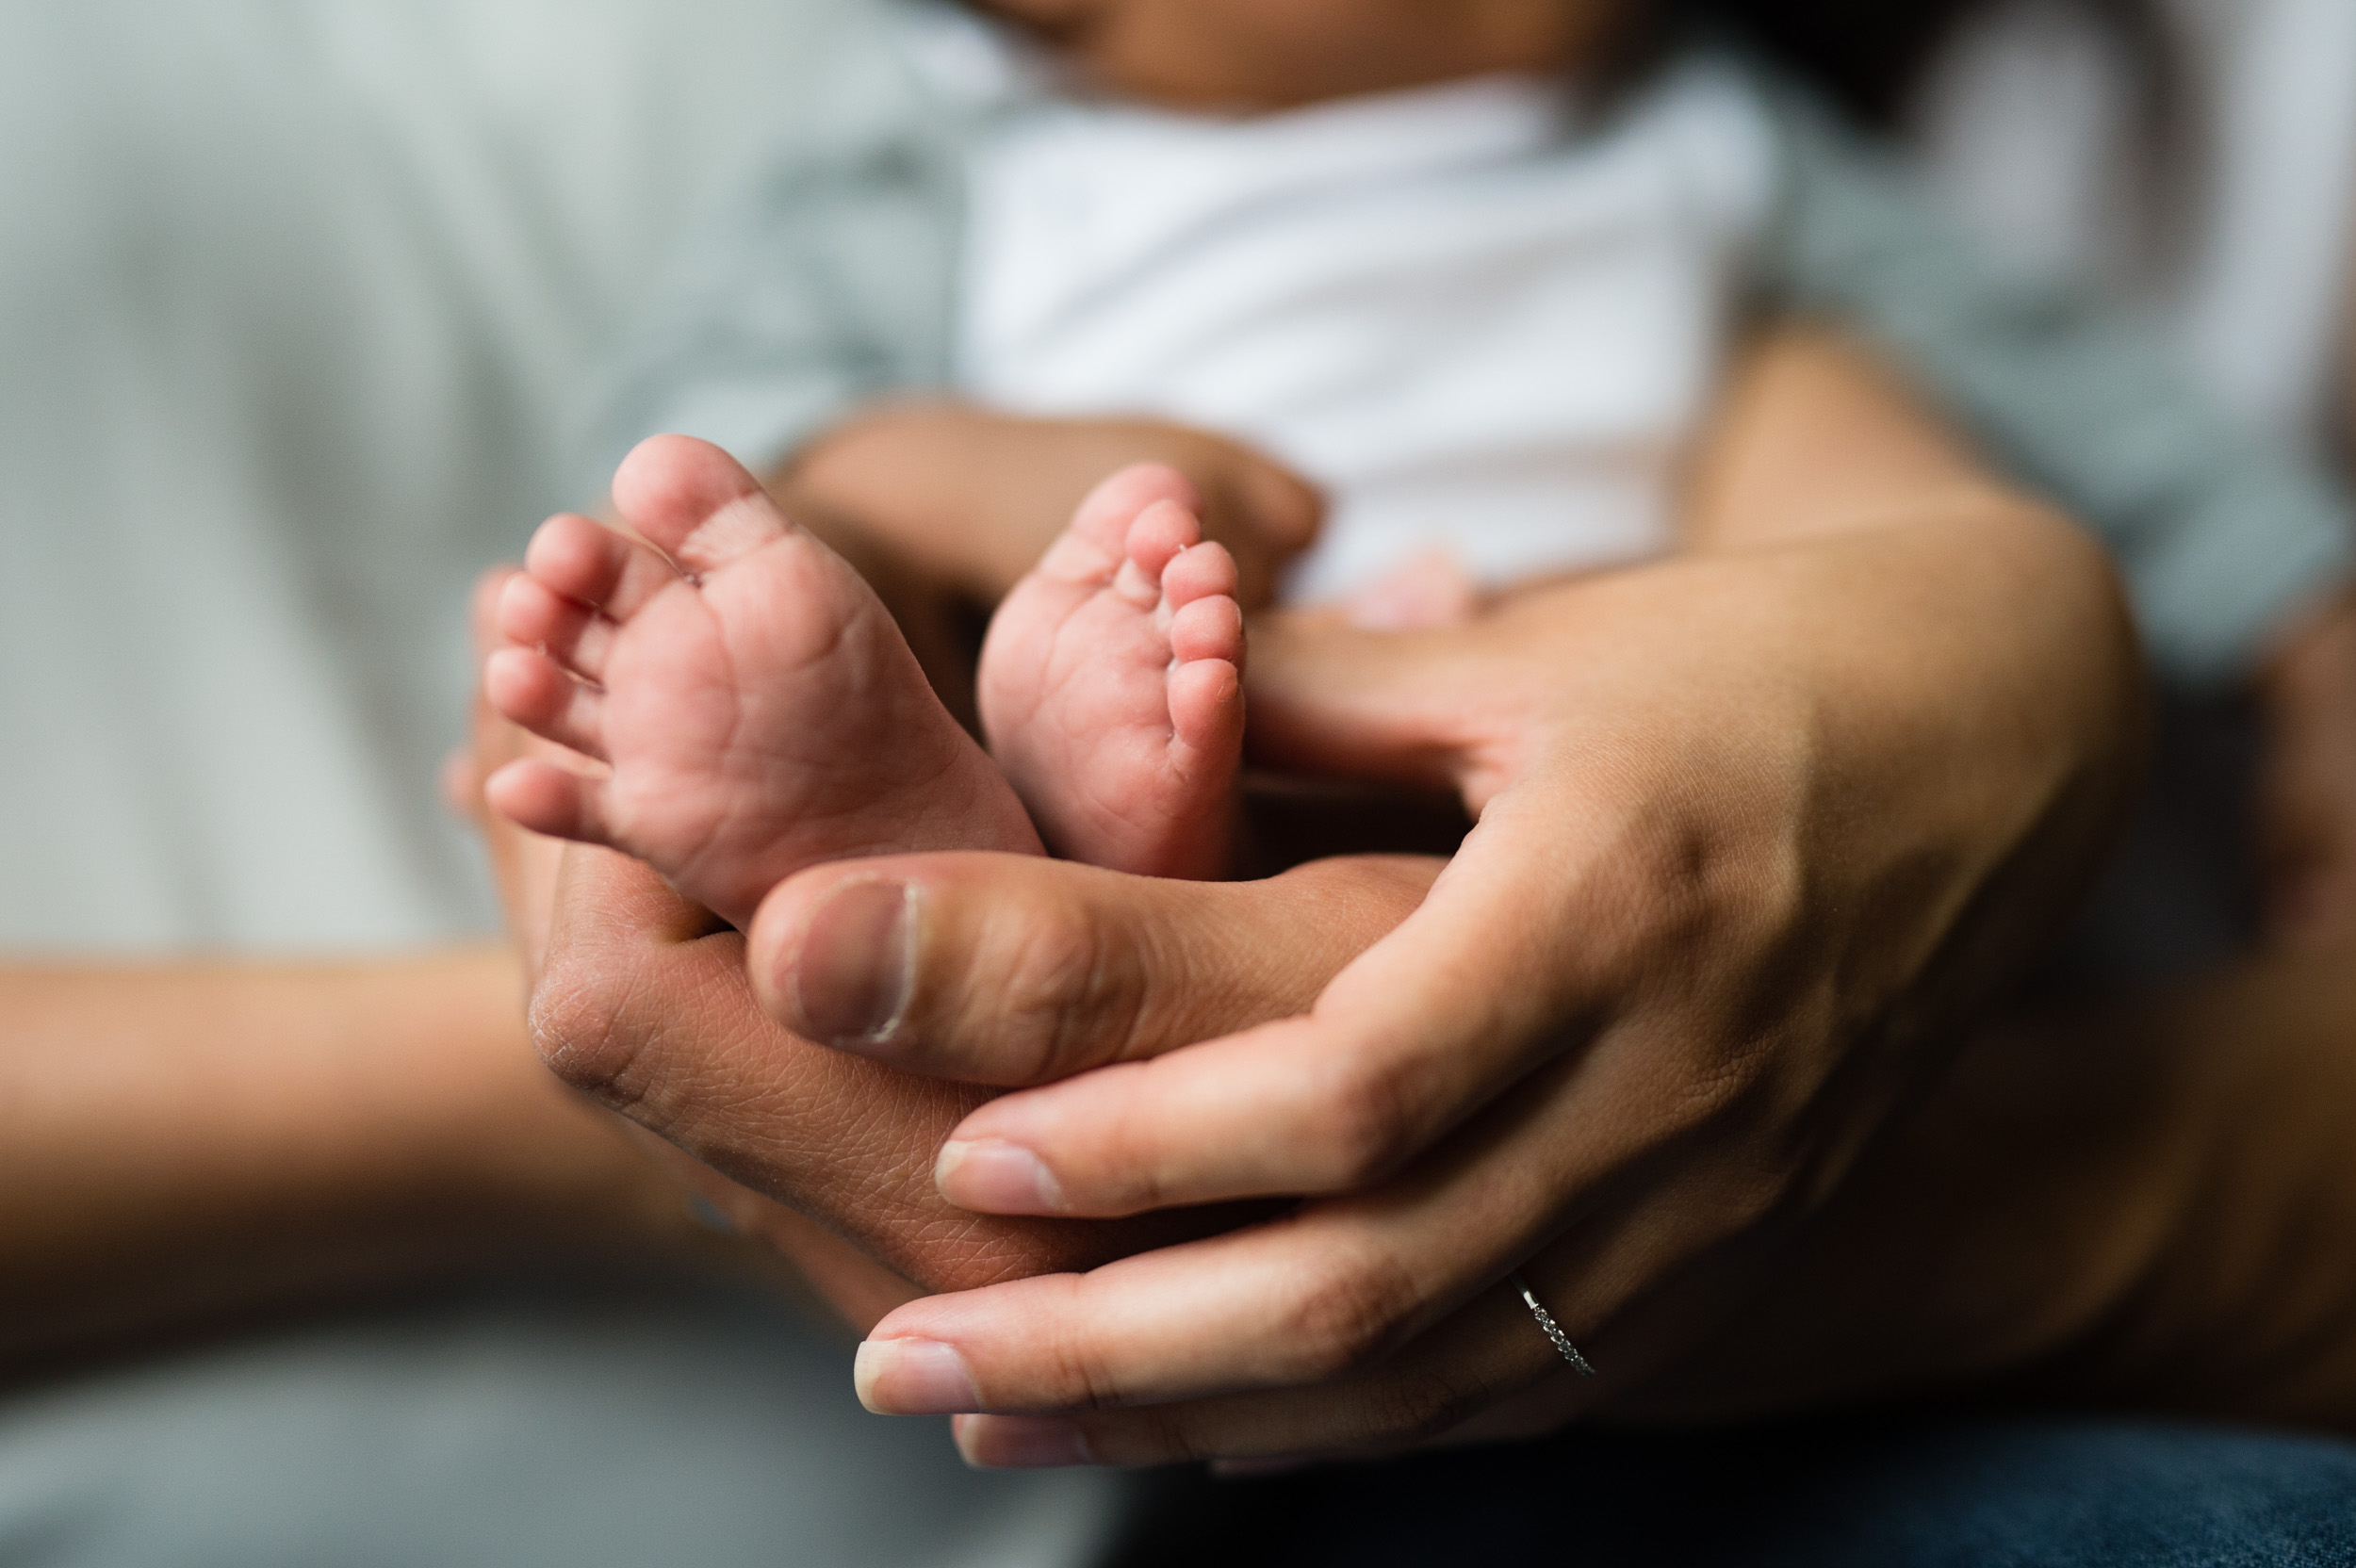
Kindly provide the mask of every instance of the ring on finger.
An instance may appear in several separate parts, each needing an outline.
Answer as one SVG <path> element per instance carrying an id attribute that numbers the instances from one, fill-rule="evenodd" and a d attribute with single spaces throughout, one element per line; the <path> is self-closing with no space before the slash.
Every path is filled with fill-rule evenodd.
<path id="1" fill-rule="evenodd" d="M 1590 1378 L 1596 1376 L 1595 1369 L 1571 1340 L 1559 1323 L 1541 1302 L 1521 1272 L 1517 1269 L 1511 1277 L 1511 1282 L 1555 1349 L 1580 1376 Z"/>

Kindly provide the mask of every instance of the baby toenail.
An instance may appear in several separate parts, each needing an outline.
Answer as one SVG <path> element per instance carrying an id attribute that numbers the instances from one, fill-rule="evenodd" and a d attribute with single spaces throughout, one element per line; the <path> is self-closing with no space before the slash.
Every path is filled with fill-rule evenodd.
<path id="1" fill-rule="evenodd" d="M 920 888 L 914 883 L 873 879 L 849 882 L 831 892 L 813 912 L 798 950 L 788 959 L 800 1032 L 820 1043 L 853 1050 L 891 1044 L 904 1020 L 913 990 Z"/>

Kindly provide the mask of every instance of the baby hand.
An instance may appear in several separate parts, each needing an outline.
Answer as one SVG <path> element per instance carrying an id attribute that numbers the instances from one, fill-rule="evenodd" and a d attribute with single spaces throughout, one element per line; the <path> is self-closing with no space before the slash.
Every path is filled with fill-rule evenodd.
<path id="1" fill-rule="evenodd" d="M 2291 945 L 2312 947 L 2356 934 L 2356 588 L 2351 588 L 2303 625 L 2264 672 L 2259 685 L 2269 730 L 2260 781 L 2260 839 L 2265 866 L 2268 934 Z"/>
<path id="2" fill-rule="evenodd" d="M 1224 436 L 1154 419 L 1029 419 L 953 402 L 885 404 L 852 418 L 804 448 L 778 481 L 789 508 L 846 518 L 920 569 L 949 579 L 975 596 L 995 600 L 1027 571 L 1070 520 L 1080 500 L 1111 472 L 1141 461 L 1166 464 L 1186 476 L 1200 493 L 1203 535 L 1226 547 L 1237 564 L 1239 599 L 1248 610 L 1270 602 L 1283 565 L 1316 538 L 1325 505 L 1316 487 L 1267 455 Z"/>

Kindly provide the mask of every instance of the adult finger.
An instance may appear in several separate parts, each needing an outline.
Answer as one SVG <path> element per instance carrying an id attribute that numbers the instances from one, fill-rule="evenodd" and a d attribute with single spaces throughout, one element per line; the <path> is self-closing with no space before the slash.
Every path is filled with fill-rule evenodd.
<path id="1" fill-rule="evenodd" d="M 1579 823 L 1579 801 L 1523 798 L 1491 811 L 1408 920 L 1346 967 L 1308 1014 L 992 1101 L 961 1124 L 941 1156 L 944 1193 L 982 1212 L 1114 1216 L 1228 1198 L 1363 1191 L 1402 1166 L 1539 1064 L 1592 1037 L 1612 1012 L 1644 1000 L 1608 983 L 1631 966 L 1626 956 L 1693 913 L 1628 882 L 1644 875 L 1648 858 L 1615 852 L 1630 825 Z M 1521 831 L 1526 817 L 1546 816 L 1546 836 Z M 1593 933 L 1586 943 L 1564 942 L 1563 932 Z M 1612 1007 L 1582 1002 L 1582 994 L 1612 998 Z"/>
<path id="2" fill-rule="evenodd" d="M 930 1289 L 958 1288 L 1047 1271 L 1092 1266 L 1109 1258 L 1202 1235 L 1251 1217 L 1235 1211 L 1206 1211 L 1111 1224 L 982 1217 L 956 1210 L 941 1198 L 930 1176 L 940 1140 L 988 1091 L 913 1075 L 800 1039 L 772 1022 L 754 1002 L 744 973 L 744 939 L 674 892 L 645 865 L 607 851 L 577 845 L 565 852 L 546 961 L 531 1004 L 532 1035 L 544 1059 L 564 1081 L 680 1147 L 736 1182 L 816 1217 L 892 1270 Z"/>
<path id="3" fill-rule="evenodd" d="M 945 1193 L 982 1212 L 1120 1215 L 1243 1192 L 1260 1196 L 1363 1189 L 1485 1103 L 1494 1093 L 1595 1022 L 1564 1001 L 1620 965 L 1693 914 L 1659 890 L 1693 885 L 1692 867 L 1660 865 L 1668 838 L 1655 822 L 1615 813 L 1615 800 L 1651 810 L 1661 797 L 1649 791 L 1532 790 L 1490 810 L 1405 923 L 1342 970 L 1309 1015 L 998 1100 L 960 1127 L 941 1159 Z M 1295 761 L 1404 782 L 1454 786 L 1476 810 L 1487 806 L 1529 745 L 1528 674 L 1507 642 L 1502 659 L 1477 635 L 1411 636 L 1354 632 L 1329 617 L 1273 617 L 1254 678 L 1254 705 Z M 1619 760 L 1599 742 L 1584 749 L 1599 774 Z M 1576 948 L 1561 939 L 1565 931 L 1594 934 Z"/>
<path id="4" fill-rule="evenodd" d="M 960 1414 L 953 1424 L 957 1442 L 968 1462 L 982 1468 L 1036 1468 L 1088 1464 L 1129 1467 L 1189 1462 L 1357 1456 L 1402 1449 L 1443 1437 L 1481 1413 L 1537 1385 L 1565 1383 L 1562 1419 L 1596 1403 L 1607 1391 L 1573 1372 L 1538 1330 L 1510 1282 L 1498 1280 L 1437 1327 L 1374 1368 L 1312 1387 L 1224 1396 L 1140 1408 L 1055 1415 Z"/>
<path id="5" fill-rule="evenodd" d="M 862 1396 L 875 1408 L 901 1413 L 1045 1413 L 1163 1403 L 1255 1390 L 1314 1386 L 1367 1371 L 1445 1318 L 1495 1280 L 1502 1261 L 1531 1256 L 1574 1223 L 1591 1241 L 1575 1279 L 1563 1281 L 1547 1304 L 1575 1338 L 1586 1336 L 1692 1252 L 1756 1221 L 1792 1192 L 1796 1172 L 1775 1144 L 1763 1149 L 1727 1134 L 1742 1114 L 1662 1109 L 1645 1060 L 1649 1041 L 1629 1037 L 1591 1062 L 1558 1063 L 1514 1104 L 1499 1106 L 1408 1175 L 1366 1195 L 1313 1202 L 1280 1219 L 1154 1254 L 1123 1259 L 1084 1276 L 1030 1280 L 908 1305 L 880 1323 L 859 1355 Z"/>
<path id="6" fill-rule="evenodd" d="M 1599 1280 L 1670 1262 L 1695 1250 L 1696 1235 L 1672 1252 L 1625 1212 L 1615 1225 L 1593 1224 L 1555 1244 L 1507 1279 L 1485 1279 L 1453 1313 L 1394 1352 L 1323 1382 L 1130 1407 L 1088 1409 L 1055 1415 L 959 1415 L 953 1427 L 967 1462 L 987 1468 L 1034 1468 L 1085 1464 L 1135 1467 L 1205 1461 L 1365 1462 L 1433 1445 L 1507 1441 L 1536 1437 L 1640 1395 L 1680 1340 L 1653 1322 L 1653 1308 L 1604 1321 Z M 1520 1294 L 1526 1282 L 1558 1324 L 1596 1322 L 1573 1335 L 1587 1368 L 1574 1368 L 1531 1313 Z"/>
<path id="7" fill-rule="evenodd" d="M 1999 762 L 1908 782 L 1915 814 L 1872 814 L 1895 771 L 1912 768 L 1922 671 L 1887 661 L 1858 676 L 1850 649 L 1808 630 L 1820 599 L 1838 601 L 1872 579 L 1877 550 L 1844 547 L 1823 560 L 1677 564 L 1600 579 L 1519 611 L 1503 610 L 1462 636 L 1399 638 L 1456 662 L 1439 679 L 1461 694 L 1445 709 L 1413 673 L 1388 672 L 1394 717 L 1354 715 L 1375 689 L 1342 682 L 1344 722 L 1319 723 L 1310 693 L 1292 690 L 1294 738 L 1330 757 L 1360 727 L 1370 757 L 1440 757 L 1480 822 L 1414 916 L 1339 974 L 1308 1017 L 1006 1097 L 969 1118 L 942 1152 L 944 1192 L 984 1212 L 1107 1216 L 1229 1198 L 1366 1190 L 1542 1063 L 1623 1019 L 1652 1019 L 1660 1031 L 1660 1092 L 1677 1098 L 1724 1096 L 1774 1075 L 1789 1104 L 1802 1108 L 1841 1059 L 1839 995 L 1883 996 L 1949 943 L 1970 890 L 2019 850 L 2034 874 L 2058 883 L 2084 860 L 2076 823 L 2107 803 L 2106 774 L 2070 773 L 2073 753 L 1992 726 L 1991 743 L 2017 747 L 2021 778 L 1987 803 Z M 1726 660 L 1725 646 L 1801 645 L 1854 689 L 1843 731 L 1831 733 L 1809 669 L 1775 679 Z M 1710 620 L 1726 644 L 1653 643 L 1641 668 L 1613 646 L 1666 603 Z M 2065 855 L 2027 857 L 2022 835 L 2043 810 Z M 1797 596 L 1755 594 L 1758 575 L 1798 573 Z M 1835 821 L 1849 849 L 1827 872 L 1820 840 Z M 1925 843 L 1955 848 L 1925 890 Z M 1511 655 L 1517 636 L 1543 652 L 1542 668 Z M 1836 919 L 1824 909 L 1837 875 L 1845 891 Z"/>
<path id="8" fill-rule="evenodd" d="M 799 873 L 767 896 L 749 931 L 753 988 L 766 1011 L 799 1036 L 928 1076 L 1003 1086 L 1041 1083 L 1306 1011 L 1333 975 L 1412 911 L 1440 869 L 1436 859 L 1372 856 L 1316 862 L 1259 883 L 1219 884 L 1134 877 L 1039 857 L 944 853 L 831 863 Z"/>

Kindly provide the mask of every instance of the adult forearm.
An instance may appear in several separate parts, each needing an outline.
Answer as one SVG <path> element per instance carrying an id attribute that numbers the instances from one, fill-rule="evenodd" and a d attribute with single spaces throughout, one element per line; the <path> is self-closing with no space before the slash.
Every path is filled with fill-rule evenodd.
<path id="1" fill-rule="evenodd" d="M 1740 360 L 1697 450 L 1689 489 L 1685 531 L 1692 548 L 1707 552 L 1777 544 L 1965 512 L 2008 513 L 2037 509 L 2005 485 L 1959 436 L 1929 415 L 1897 378 L 1864 346 L 1824 332 L 1783 329 L 1764 336 Z"/>
<path id="2" fill-rule="evenodd" d="M 678 1192 L 614 1128 L 546 1078 L 525 1039 L 514 959 L 489 949 L 347 967 L 0 968 L 0 1361 L 208 1309 L 526 1247 L 685 1233 Z"/>

